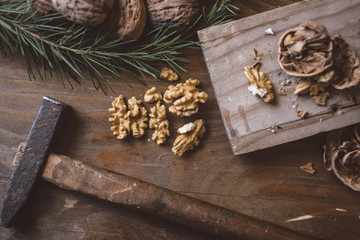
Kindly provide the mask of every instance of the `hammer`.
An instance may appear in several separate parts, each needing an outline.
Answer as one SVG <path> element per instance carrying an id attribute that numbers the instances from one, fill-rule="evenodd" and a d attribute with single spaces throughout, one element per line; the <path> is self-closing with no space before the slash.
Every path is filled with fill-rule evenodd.
<path id="1" fill-rule="evenodd" d="M 123 205 L 153 213 L 178 223 L 224 238 L 235 239 L 289 239 L 293 240 L 308 239 L 316 239 L 311 236 L 306 236 L 284 227 L 214 205 L 164 188 L 132 177 L 93 167 L 68 157 L 50 152 L 56 130 L 63 115 L 69 107 L 64 103 L 50 97 L 43 97 L 40 108 L 16 163 L 15 169 L 8 184 L 2 210 L 1 223 L 4 227 L 10 227 L 14 219 L 28 197 L 38 175 L 60 187 L 80 192 Z"/>

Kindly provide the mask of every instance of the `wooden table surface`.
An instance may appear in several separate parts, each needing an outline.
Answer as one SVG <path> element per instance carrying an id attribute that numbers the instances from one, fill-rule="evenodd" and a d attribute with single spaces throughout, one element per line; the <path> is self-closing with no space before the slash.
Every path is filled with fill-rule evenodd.
<path id="1" fill-rule="evenodd" d="M 176 136 L 172 135 L 166 145 L 158 146 L 150 139 L 152 132 L 148 130 L 146 136 L 140 139 L 117 140 L 110 131 L 108 108 L 115 97 L 122 93 L 127 98 L 134 96 L 141 98 L 147 89 L 154 85 L 163 92 L 169 86 L 167 82 L 151 79 L 147 81 L 148 87 L 132 81 L 130 87 L 118 79 L 108 79 L 115 92 L 105 95 L 100 91 L 95 90 L 90 81 L 84 81 L 73 90 L 67 85 L 65 89 L 57 79 L 49 79 L 45 82 L 39 81 L 29 81 L 22 58 L 18 56 L 0 58 L 0 206 L 2 206 L 6 186 L 13 169 L 12 162 L 19 143 L 25 140 L 37 113 L 42 96 L 47 95 L 63 101 L 73 108 L 73 113 L 67 117 L 65 129 L 57 137 L 53 151 L 75 158 L 94 165 L 138 178 L 149 182 L 229 209 L 284 226 L 299 232 L 316 236 L 325 239 L 360 239 L 360 194 L 343 185 L 332 172 L 327 172 L 322 165 L 322 146 L 324 139 L 324 133 L 312 137 L 244 155 L 234 156 L 230 147 L 201 51 L 197 50 L 188 50 L 185 54 L 192 64 L 184 65 L 189 75 L 201 81 L 201 86 L 209 95 L 209 101 L 201 107 L 199 113 L 190 118 L 179 118 L 169 113 L 170 131 L 175 133 L 176 129 L 191 120 L 202 118 L 206 121 L 207 134 L 201 139 L 200 146 L 180 157 L 174 156 L 170 148 Z M 0 239 L 181 239 L 216 239 L 216 237 L 170 222 L 155 216 L 119 206 L 78 193 L 61 189 L 40 179 L 32 195 L 24 209 L 16 226 L 8 229 L 0 227 Z M 238 17 L 244 17 L 296 2 L 288 0 L 276 0 L 254 1 L 238 0 L 234 3 L 242 10 Z M 316 172 L 314 176 L 300 170 L 299 166 L 309 163 L 313 163 Z M 311 219 L 286 222 L 287 220 L 299 217 L 311 214 Z M 185 81 L 187 77 L 184 73 L 180 81 Z M 149 110 L 151 105 L 146 103 L 145 107 Z"/>

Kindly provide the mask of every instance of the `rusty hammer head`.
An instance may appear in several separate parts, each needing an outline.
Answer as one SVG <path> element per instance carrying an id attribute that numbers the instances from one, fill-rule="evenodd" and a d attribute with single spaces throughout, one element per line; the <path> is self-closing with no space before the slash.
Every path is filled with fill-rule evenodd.
<path id="1" fill-rule="evenodd" d="M 16 164 L 15 169 L 8 184 L 4 200 L 0 224 L 5 227 L 10 227 L 14 218 L 25 202 L 28 197 L 38 175 L 42 168 L 42 166 L 47 157 L 51 144 L 53 140 L 55 131 L 60 121 L 59 121 L 64 111 L 69 106 L 55 99 L 48 97 L 43 97 L 41 105 L 35 120 L 28 135 L 24 146 Z"/>

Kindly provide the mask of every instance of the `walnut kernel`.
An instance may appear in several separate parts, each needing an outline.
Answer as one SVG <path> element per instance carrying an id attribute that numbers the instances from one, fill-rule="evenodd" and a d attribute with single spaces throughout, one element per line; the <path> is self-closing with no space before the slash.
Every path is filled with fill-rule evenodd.
<path id="1" fill-rule="evenodd" d="M 246 78 L 250 85 L 247 89 L 254 95 L 259 95 L 262 99 L 263 101 L 267 103 L 271 102 L 274 98 L 274 94 L 272 89 L 273 89 L 271 81 L 267 78 L 264 72 L 259 72 L 259 69 L 261 65 L 260 61 L 252 66 L 246 66 L 245 69 L 244 73 L 246 77 Z"/>
<path id="2" fill-rule="evenodd" d="M 173 104 L 169 109 L 170 112 L 177 115 L 181 117 L 186 116 L 190 116 L 198 111 L 199 103 L 205 103 L 208 99 L 208 94 L 195 87 L 200 84 L 200 80 L 189 78 L 191 79 L 186 80 L 186 83 L 182 83 L 175 85 L 170 85 L 165 93 L 163 98 L 166 103 Z"/>
<path id="3" fill-rule="evenodd" d="M 205 125 L 205 121 L 203 119 L 199 119 L 193 122 L 193 124 L 197 127 L 191 131 L 180 135 L 175 139 L 172 150 L 176 156 L 182 156 L 184 152 L 188 151 L 189 150 L 193 150 L 194 147 L 199 145 L 200 143 L 199 138 L 203 136 L 205 133 L 206 129 L 204 125 Z"/>
<path id="4" fill-rule="evenodd" d="M 151 89 L 147 90 L 144 96 L 144 100 L 145 102 L 150 103 L 160 100 L 162 100 L 162 96 L 160 92 L 160 91 L 157 90 L 156 87 L 152 87 Z"/>
<path id="5" fill-rule="evenodd" d="M 151 113 L 149 114 L 150 118 L 149 123 L 149 128 L 151 129 L 155 129 L 155 131 L 152 136 L 152 139 L 158 144 L 162 144 L 166 142 L 166 136 L 170 136 L 169 127 L 169 122 L 166 117 L 166 110 L 165 105 L 161 105 L 160 101 L 158 101 L 156 105 L 152 108 L 151 109 Z"/>
<path id="6" fill-rule="evenodd" d="M 128 108 L 124 102 L 124 98 L 121 94 L 120 96 L 116 98 L 112 103 L 112 108 L 109 109 L 113 116 L 112 118 L 109 118 L 109 120 L 113 125 L 111 129 L 114 135 L 116 135 L 118 139 L 124 139 L 132 132 L 133 137 L 138 138 L 144 135 L 146 129 L 148 125 L 146 123 L 148 119 L 147 115 L 147 111 L 141 104 L 141 100 L 138 100 L 134 97 L 128 100 Z"/>
<path id="7" fill-rule="evenodd" d="M 168 68 L 162 68 L 161 72 L 160 77 L 164 78 L 172 82 L 178 80 L 178 74 L 172 70 Z"/>

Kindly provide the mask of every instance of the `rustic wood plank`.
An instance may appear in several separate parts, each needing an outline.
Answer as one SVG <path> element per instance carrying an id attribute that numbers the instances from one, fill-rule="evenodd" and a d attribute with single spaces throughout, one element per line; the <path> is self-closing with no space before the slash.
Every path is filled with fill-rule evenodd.
<path id="1" fill-rule="evenodd" d="M 325 0 L 319 1 L 306 1 L 286 6 L 226 24 L 199 31 L 198 35 L 203 42 L 203 52 L 225 126 L 234 154 L 241 154 L 273 146 L 313 135 L 321 132 L 339 128 L 356 123 L 360 121 L 360 113 L 359 104 L 360 96 L 359 87 L 350 90 L 356 99 L 355 101 L 345 99 L 341 93 L 333 91 L 326 107 L 316 105 L 310 97 L 299 96 L 292 94 L 298 78 L 288 76 L 281 70 L 277 60 L 277 43 L 282 32 L 298 25 L 305 20 L 315 20 L 325 25 L 328 29 L 330 35 L 341 34 L 356 52 L 360 56 L 360 44 L 358 40 L 359 34 L 360 2 L 352 0 L 345 1 Z M 244 68 L 255 63 L 254 48 L 263 53 L 261 71 L 265 72 L 273 84 L 276 94 L 283 87 L 287 93 L 286 97 L 277 95 L 274 103 L 270 104 L 263 103 L 260 99 L 251 95 L 247 88 L 248 84 L 243 74 Z M 303 120 L 295 114 L 294 108 L 310 112 L 310 118 Z M 333 113 L 332 106 L 338 105 L 345 109 L 347 113 L 340 116 Z M 265 35 L 264 31 L 268 28 L 272 28 L 276 35 Z M 274 134 L 268 130 L 273 126 L 283 127 Z M 281 84 L 286 80 L 290 80 L 292 84 L 285 87 Z"/>
<path id="2" fill-rule="evenodd" d="M 170 149 L 176 134 L 170 138 L 169 144 L 159 147 L 147 140 L 152 133 L 149 129 L 146 137 L 135 140 L 130 138 L 125 141 L 119 141 L 112 137 L 107 119 L 110 115 L 107 111 L 113 98 L 119 94 L 140 96 L 148 87 L 155 86 L 163 91 L 169 84 L 149 78 L 147 87 L 132 81 L 132 88 L 117 79 L 109 79 L 111 85 L 116 92 L 105 96 L 100 91 L 96 91 L 90 82 L 84 81 L 73 90 L 68 86 L 64 89 L 58 80 L 49 78 L 46 82 L 36 81 L 29 82 L 22 58 L 18 56 L 8 58 L 0 57 L 0 207 L 4 196 L 5 187 L 12 170 L 12 161 L 19 143 L 24 141 L 34 119 L 43 95 L 49 95 L 60 99 L 73 106 L 74 110 L 58 140 L 55 151 L 97 166 L 106 168 L 122 173 L 243 213 L 288 227 L 297 231 L 332 240 L 354 240 L 360 235 L 360 228 L 356 227 L 359 223 L 360 195 L 342 184 L 332 173 L 324 170 L 321 159 L 324 134 L 239 156 L 234 156 L 230 147 L 201 51 L 191 50 L 184 55 L 192 63 L 184 66 L 191 76 L 199 79 L 204 90 L 209 93 L 210 100 L 201 107 L 198 117 L 203 117 L 206 121 L 207 132 L 198 148 L 180 158 L 174 157 Z M 73 192 L 67 191 L 40 180 L 39 190 L 35 195 L 19 225 L 11 229 L 0 228 L 0 239 L 10 240 L 25 239 L 135 239 L 211 239 L 211 237 L 155 217 L 119 207 Z M 241 7 L 241 17 L 275 8 L 296 1 L 276 0 L 235 0 L 235 5 Z M 317 173 L 313 176 L 303 172 L 298 167 L 312 161 Z M 169 114 L 172 131 L 190 119 L 181 119 Z M 316 217 L 308 220 L 286 223 L 285 220 L 308 214 Z M 336 208 L 344 209 L 348 212 L 337 211 Z M 262 2 L 269 3 L 257 8 Z M 188 77 L 183 74 L 181 82 Z"/>

